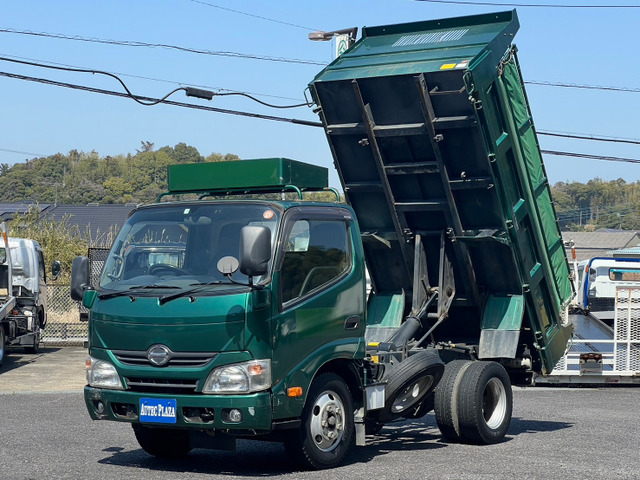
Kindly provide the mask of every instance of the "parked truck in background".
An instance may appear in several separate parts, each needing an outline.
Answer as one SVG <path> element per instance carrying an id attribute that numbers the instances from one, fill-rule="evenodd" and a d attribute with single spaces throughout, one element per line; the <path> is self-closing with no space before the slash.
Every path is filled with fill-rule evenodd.
<path id="1" fill-rule="evenodd" d="M 37 241 L 30 239 L 6 237 L 6 229 L 3 223 L 2 232 L 3 236 L 0 251 L 0 326 L 0 366 L 10 347 L 22 347 L 26 353 L 36 353 L 38 349 L 46 323 L 47 317 L 46 302 L 47 296 L 47 278 L 43 252 L 41 247 Z M 54 262 L 53 271 L 55 277 L 60 271 L 60 262 Z"/>
<path id="2" fill-rule="evenodd" d="M 640 287 L 640 258 L 624 257 L 595 257 L 578 263 L 577 270 L 576 290 L 577 294 L 574 305 L 584 313 L 588 313 L 612 327 L 613 324 L 616 292 L 617 287 L 634 288 Z"/>
<path id="3" fill-rule="evenodd" d="M 636 306 L 640 301 L 640 258 L 627 257 L 597 257 L 574 263 L 576 297 L 570 306 L 569 320 L 574 329 L 569 348 L 561 358 L 551 374 L 537 377 L 536 384 L 640 384 L 640 317 Z"/>
<path id="4" fill-rule="evenodd" d="M 309 468 L 338 466 L 353 444 L 362 445 L 388 421 L 420 417 L 433 409 L 442 435 L 453 442 L 489 444 L 503 440 L 512 418 L 512 385 L 530 385 L 536 373 L 549 373 L 563 353 L 572 330 L 566 323 L 566 309 L 573 295 L 569 271 L 512 39 L 519 27 L 516 12 L 511 12 L 366 28 L 360 41 L 316 76 L 309 86 L 327 137 L 347 203 L 301 201 L 305 192 L 327 189 L 328 169 L 286 159 L 265 159 L 169 166 L 167 195 L 199 194 L 199 200 L 159 202 L 135 209 L 114 242 L 97 285 L 89 285 L 88 259 L 76 257 L 72 271 L 72 296 L 90 310 L 85 404 L 92 419 L 129 422 L 142 449 L 155 456 L 184 456 L 193 448 L 233 449 L 237 438 L 280 441 Z M 294 200 L 239 199 L 237 195 L 289 191 L 298 193 Z M 371 294 L 366 294 L 365 262 L 371 278 Z"/>

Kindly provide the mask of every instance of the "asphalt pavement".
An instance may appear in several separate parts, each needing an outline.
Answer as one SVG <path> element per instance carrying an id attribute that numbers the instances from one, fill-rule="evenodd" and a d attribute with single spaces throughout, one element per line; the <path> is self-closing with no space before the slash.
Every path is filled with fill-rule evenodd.
<path id="1" fill-rule="evenodd" d="M 13 393 L 44 392 L 57 392 L 82 391 L 85 384 L 85 360 L 88 355 L 87 350 L 81 347 L 57 347 L 39 348 L 38 354 L 25 354 L 21 349 L 9 349 L 3 364 L 0 368 L 0 394 Z"/>
<path id="2" fill-rule="evenodd" d="M 29 356 L 13 352 L 0 370 L 0 480 L 56 479 L 117 480 L 233 479 L 266 478 L 340 480 L 371 479 L 531 480 L 640 479 L 640 464 L 637 408 L 640 391 L 638 387 L 565 388 L 552 387 L 514 388 L 514 411 L 510 429 L 504 441 L 496 445 L 479 446 L 450 443 L 442 438 L 432 413 L 420 419 L 386 425 L 377 436 L 369 438 L 368 446 L 355 448 L 342 466 L 328 471 L 314 472 L 299 471 L 279 444 L 240 440 L 236 452 L 195 450 L 184 460 L 162 460 L 151 457 L 139 448 L 129 425 L 115 422 L 92 421 L 86 413 L 82 393 L 85 350 L 81 348 L 44 349 L 40 354 Z"/>

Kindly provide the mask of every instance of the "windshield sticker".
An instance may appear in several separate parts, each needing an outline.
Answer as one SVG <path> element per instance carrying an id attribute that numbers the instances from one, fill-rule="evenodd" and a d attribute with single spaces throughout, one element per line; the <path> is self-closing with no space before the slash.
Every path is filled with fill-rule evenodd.
<path id="1" fill-rule="evenodd" d="M 263 218 L 267 220 L 269 220 L 273 218 L 275 214 L 274 213 L 272 210 L 268 210 L 263 213 Z"/>
<path id="2" fill-rule="evenodd" d="M 190 213 L 190 208 L 185 208 L 183 214 L 186 215 Z"/>

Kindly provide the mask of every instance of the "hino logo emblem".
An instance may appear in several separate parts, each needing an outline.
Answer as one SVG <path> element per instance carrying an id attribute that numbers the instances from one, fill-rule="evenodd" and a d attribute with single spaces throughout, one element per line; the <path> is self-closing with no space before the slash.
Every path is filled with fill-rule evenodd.
<path id="1" fill-rule="evenodd" d="M 172 352 L 167 346 L 159 344 L 151 346 L 147 351 L 147 357 L 150 363 L 154 366 L 160 367 L 165 365 L 169 362 L 172 357 Z"/>

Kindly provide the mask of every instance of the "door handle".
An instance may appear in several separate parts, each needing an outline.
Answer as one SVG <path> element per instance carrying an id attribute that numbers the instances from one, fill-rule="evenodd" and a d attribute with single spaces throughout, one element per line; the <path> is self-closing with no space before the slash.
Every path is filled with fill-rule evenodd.
<path id="1" fill-rule="evenodd" d="M 345 330 L 350 330 L 357 329 L 359 325 L 360 321 L 360 316 L 358 315 L 354 315 L 349 317 L 345 320 L 344 326 Z"/>

